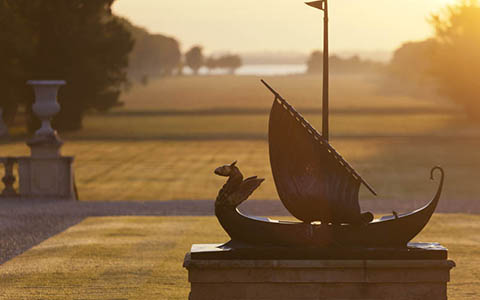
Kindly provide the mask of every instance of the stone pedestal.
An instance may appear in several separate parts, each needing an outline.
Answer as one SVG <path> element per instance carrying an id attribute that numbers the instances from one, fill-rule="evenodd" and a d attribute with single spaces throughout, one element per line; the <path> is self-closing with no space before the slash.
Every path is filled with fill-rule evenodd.
<path id="1" fill-rule="evenodd" d="M 35 102 L 32 108 L 37 117 L 41 120 L 41 126 L 27 143 L 31 150 L 31 157 L 18 157 L 20 196 L 28 198 L 69 199 L 75 199 L 77 198 L 74 186 L 73 167 L 72 168 L 73 157 L 66 156 L 62 156 L 60 150 L 63 143 L 56 132 L 52 127 L 50 123 L 51 118 L 60 111 L 60 107 L 57 101 L 57 94 L 60 86 L 65 85 L 65 81 L 61 80 L 31 80 L 26 83 L 32 85 L 35 92 Z"/>
<path id="2" fill-rule="evenodd" d="M 220 245 L 194 245 L 191 252 L 185 256 L 184 267 L 188 270 L 191 287 L 190 300 L 257 299 L 267 300 L 296 299 L 394 299 L 398 300 L 431 299 L 447 299 L 447 285 L 450 269 L 455 266 L 454 262 L 442 257 L 447 250 L 437 244 L 430 255 L 428 250 L 411 251 L 407 249 L 397 256 L 392 249 L 378 251 L 384 254 L 391 252 L 393 259 L 298 259 L 299 255 L 291 253 L 291 259 L 253 259 L 255 250 L 251 251 L 248 259 L 232 258 L 239 254 L 231 254 L 236 251 L 231 249 L 224 250 Z M 289 250 L 281 252 L 280 256 L 274 248 L 271 252 L 274 257 L 287 257 Z M 374 257 L 375 249 L 367 249 L 366 257 Z M 408 252 L 415 253 L 412 259 L 404 259 Z M 414 249 L 416 245 L 410 245 L 410 249 Z M 244 254 L 250 251 L 243 250 Z M 209 252 L 207 248 L 214 249 Z"/>
<path id="3" fill-rule="evenodd" d="M 53 199 L 76 200 L 77 196 L 74 188 L 73 163 L 74 157 L 61 155 L 60 149 L 63 143 L 55 133 L 49 136 L 35 136 L 26 143 L 31 149 L 31 157 L 18 157 L 19 175 L 19 191 L 21 196 L 27 198 L 44 198 Z"/>
<path id="4" fill-rule="evenodd" d="M 73 200 L 77 199 L 74 187 L 73 165 L 72 165 L 74 158 L 70 156 L 62 156 L 60 150 L 63 143 L 55 132 L 45 135 L 36 135 L 27 142 L 31 150 L 31 157 L 18 157 L 19 175 L 19 189 L 21 197 L 30 198 L 41 198 L 56 199 Z"/>
<path id="5" fill-rule="evenodd" d="M 67 156 L 60 156 L 56 157 L 18 157 L 19 173 L 19 184 L 20 196 L 28 198 L 38 198 L 59 199 L 72 200 L 76 199 L 73 180 L 73 172 L 72 167 L 73 157 Z"/>
<path id="6" fill-rule="evenodd" d="M 27 144 L 30 148 L 31 153 L 31 157 L 40 158 L 52 158 L 61 156 L 61 146 L 64 144 L 58 136 L 56 132 L 55 132 L 50 135 L 46 136 L 35 136 L 28 140 Z"/>

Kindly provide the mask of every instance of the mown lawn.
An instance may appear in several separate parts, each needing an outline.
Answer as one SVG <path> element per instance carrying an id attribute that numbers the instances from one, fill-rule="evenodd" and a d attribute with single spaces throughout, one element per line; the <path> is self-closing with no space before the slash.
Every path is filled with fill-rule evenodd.
<path id="1" fill-rule="evenodd" d="M 277 199 L 269 164 L 267 140 L 268 111 L 272 98 L 256 77 L 205 76 L 161 79 L 145 87 L 137 87 L 123 97 L 126 106 L 108 115 L 87 115 L 82 132 L 61 135 L 66 142 L 62 154 L 75 156 L 75 176 L 81 200 L 86 201 L 213 199 L 225 180 L 212 173 L 217 166 L 237 160 L 245 176 L 257 175 L 268 180 L 252 195 L 253 199 Z M 213 217 L 169 217 L 91 218 L 46 241 L 0 267 L 0 299 L 185 299 L 188 292 L 186 273 L 181 266 L 184 255 L 192 243 L 222 242 L 228 239 Z M 459 112 L 441 101 L 383 93 L 376 88 L 378 78 L 347 76 L 332 78 L 332 108 L 340 111 L 332 113 L 332 144 L 376 189 L 381 199 L 410 202 L 417 208 L 431 199 L 437 184 L 428 180 L 430 167 L 442 164 L 447 174 L 445 189 L 441 201 L 455 207 L 457 199 L 475 199 L 480 192 L 476 179 L 480 176 L 480 126 L 471 123 Z M 453 270 L 449 293 L 450 299 L 476 299 L 480 293 L 480 217 L 473 215 L 436 215 L 418 241 L 439 241 L 447 246 L 458 267 Z M 280 76 L 267 79 L 318 128 L 321 117 L 311 110 L 319 108 L 320 78 L 313 76 Z M 28 155 L 28 147 L 18 137 L 10 142 L 0 142 L 0 156 Z M 362 190 L 362 201 L 373 200 L 372 196 Z"/>
<path id="2" fill-rule="evenodd" d="M 217 166 L 238 160 L 240 168 L 246 176 L 257 175 L 267 179 L 253 195 L 251 199 L 278 199 L 271 174 L 268 155 L 268 144 L 264 141 L 247 140 L 241 141 L 100 141 L 71 141 L 66 144 L 63 152 L 67 155 L 75 155 L 75 175 L 81 201 L 157 200 L 213 199 L 226 179 L 214 175 L 213 171 Z M 333 144 L 376 189 L 380 199 L 416 202 L 415 207 L 427 202 L 433 195 L 437 185 L 429 180 L 430 167 L 441 164 L 446 170 L 446 183 L 441 202 L 454 204 L 457 199 L 474 199 L 480 192 L 480 187 L 475 180 L 480 160 L 480 140 L 467 139 L 450 142 L 444 140 L 401 138 L 392 139 L 380 138 L 361 138 L 357 139 L 333 139 Z M 27 153 L 26 146 L 19 143 L 3 146 L 11 153 Z M 362 190 L 361 198 L 367 201 L 375 198 Z"/>
<path id="3" fill-rule="evenodd" d="M 218 113 L 212 114 L 204 113 L 181 115 L 163 113 L 159 114 L 140 112 L 130 112 L 122 114 L 93 115 L 86 118 L 84 130 L 78 132 L 65 135 L 65 139 L 74 140 L 214 140 L 240 140 L 251 139 L 255 140 L 267 138 L 269 116 L 267 110 L 263 113 Z M 405 114 L 399 114 L 392 112 L 380 114 L 376 113 L 360 112 L 345 114 L 331 114 L 331 134 L 332 138 L 350 137 L 418 137 L 439 137 L 443 136 L 452 137 L 473 137 L 477 132 L 466 131 L 471 127 L 464 126 L 466 122 L 462 115 L 456 114 L 419 113 Z M 321 132 L 321 115 L 306 112 L 303 116 Z"/>
<path id="4" fill-rule="evenodd" d="M 193 243 L 218 243 L 227 241 L 227 237 L 214 217 L 106 217 L 102 218 L 90 218 L 60 234 L 51 238 L 12 260 L 0 266 L 0 299 L 187 299 L 189 288 L 186 271 L 182 267 L 183 257 Z M 438 241 L 449 248 L 449 255 L 458 265 L 452 270 L 449 288 L 449 300 L 477 299 L 480 294 L 480 237 L 477 233 L 480 229 L 480 215 L 436 214 L 426 228 L 416 240 L 427 242 Z"/>
<path id="5" fill-rule="evenodd" d="M 147 86 L 136 85 L 120 99 L 125 103 L 123 110 L 145 111 L 215 109 L 221 108 L 240 109 L 268 108 L 271 104 L 268 100 L 274 97 L 260 81 L 261 77 L 257 76 L 185 76 L 165 78 L 151 81 Z M 353 109 L 384 108 L 411 108 L 451 107 L 444 101 L 416 95 L 412 96 L 405 93 L 402 95 L 394 94 L 391 86 L 386 86 L 381 74 L 336 75 L 332 74 L 330 86 L 332 109 L 349 108 Z M 268 76 L 263 78 L 285 98 L 298 108 L 321 108 L 322 80 L 321 75 L 290 75 L 288 76 Z M 400 88 L 403 83 L 399 82 Z"/>
<path id="6" fill-rule="evenodd" d="M 277 199 L 270 170 L 267 143 L 268 111 L 273 98 L 255 76 L 207 76 L 199 77 L 185 76 L 152 81 L 148 86 L 136 86 L 122 98 L 126 106 L 107 115 L 95 114 L 86 116 L 83 131 L 61 135 L 65 142 L 63 154 L 75 156 L 75 175 L 81 199 L 85 201 L 212 199 L 224 181 L 211 173 L 217 166 L 237 160 L 245 175 L 257 175 L 268 179 L 252 197 L 259 199 Z M 332 89 L 331 142 L 337 149 L 377 190 L 381 199 L 426 202 L 432 195 L 434 186 L 428 182 L 428 172 L 433 165 L 441 165 L 446 169 L 447 179 L 443 201 L 454 201 L 458 199 L 472 199 L 480 193 L 480 188 L 474 179 L 480 175 L 480 126 L 469 122 L 462 113 L 443 102 L 428 98 L 392 95 L 379 90 L 379 78 L 370 76 L 332 76 Z M 267 79 L 288 99 L 301 110 L 312 124 L 320 129 L 321 117 L 316 111 L 320 106 L 320 76 L 276 76 Z M 14 141 L 0 143 L 0 156 L 16 156 L 29 154 L 22 137 Z M 373 199 L 366 193 L 362 193 L 362 199 Z"/>

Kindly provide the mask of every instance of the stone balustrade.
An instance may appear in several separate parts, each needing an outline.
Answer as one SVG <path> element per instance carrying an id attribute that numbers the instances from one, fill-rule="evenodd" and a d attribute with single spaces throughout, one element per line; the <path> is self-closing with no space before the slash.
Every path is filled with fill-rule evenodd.
<path id="1" fill-rule="evenodd" d="M 8 198 L 17 197 L 18 195 L 17 191 L 15 190 L 14 185 L 16 178 L 14 174 L 14 166 L 18 163 L 18 159 L 15 157 L 0 157 L 0 162 L 4 167 L 4 175 L 2 179 L 1 179 L 4 185 L 4 187 L 0 194 L 0 197 Z"/>

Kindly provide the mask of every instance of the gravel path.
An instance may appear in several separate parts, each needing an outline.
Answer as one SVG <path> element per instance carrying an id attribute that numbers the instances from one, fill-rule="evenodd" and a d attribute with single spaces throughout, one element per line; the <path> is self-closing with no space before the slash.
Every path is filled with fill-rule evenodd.
<path id="1" fill-rule="evenodd" d="M 99 216 L 213 216 L 213 201 L 203 200 L 180 200 L 160 202 L 153 201 L 147 202 L 93 202 L 71 201 L 23 200 L 0 199 L 0 265 L 50 237 L 61 232 L 78 223 L 87 217 Z M 284 216 L 289 215 L 279 200 L 249 200 L 241 207 L 243 212 L 251 215 Z M 399 212 L 410 211 L 420 207 L 425 201 L 416 203 L 411 201 L 407 202 L 379 200 L 366 202 L 361 204 L 364 210 L 380 213 L 391 212 L 393 208 Z M 441 202 L 437 212 L 450 213 L 480 213 L 480 201 L 447 201 Z"/>

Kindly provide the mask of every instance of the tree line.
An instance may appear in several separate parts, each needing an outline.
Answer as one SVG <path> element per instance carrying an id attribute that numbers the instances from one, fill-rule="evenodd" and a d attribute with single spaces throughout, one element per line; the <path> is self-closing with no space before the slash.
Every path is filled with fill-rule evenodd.
<path id="1" fill-rule="evenodd" d="M 206 67 L 209 71 L 216 69 L 223 69 L 233 75 L 237 69 L 242 66 L 242 60 L 239 55 L 227 54 L 216 57 L 212 56 L 206 57 L 203 52 L 203 48 L 198 45 L 192 46 L 183 56 L 180 48 L 180 44 L 175 38 L 169 37 L 159 34 L 151 34 L 145 29 L 134 25 L 124 18 L 123 22 L 130 32 L 135 42 L 133 49 L 129 55 L 129 63 L 128 72 L 129 78 L 146 84 L 149 78 L 184 74 L 184 67 L 188 67 L 195 76 L 202 67 Z"/>
<path id="2" fill-rule="evenodd" d="M 28 117 L 28 128 L 32 131 L 40 124 L 30 111 L 34 93 L 24 85 L 28 79 L 65 79 L 68 84 L 60 90 L 59 101 L 63 109 L 53 120 L 54 127 L 60 130 L 77 130 L 81 128 L 83 116 L 92 111 L 102 112 L 123 104 L 119 100 L 120 93 L 129 85 L 129 79 L 139 79 L 144 82 L 150 77 L 182 74 L 183 67 L 187 66 L 196 74 L 202 66 L 211 70 L 222 68 L 233 74 L 242 63 L 238 55 L 228 55 L 205 57 L 201 46 L 194 46 L 182 56 L 179 42 L 174 38 L 152 33 L 112 14 L 111 7 L 115 0 L 0 0 L 0 89 L 2 93 L 0 104 L 4 111 L 4 119 L 11 120 L 20 106 L 24 106 Z M 480 5 L 478 0 L 460 0 L 459 4 L 448 6 L 442 13 L 432 15 L 430 21 L 436 32 L 432 37 L 424 41 L 406 43 L 395 52 L 392 60 L 387 67 L 389 73 L 397 77 L 399 81 L 419 84 L 436 83 L 439 93 L 464 106 L 467 113 L 475 120 L 480 120 L 480 107 L 477 90 L 477 78 L 480 72 Z M 355 72 L 378 69 L 380 65 L 354 57 L 346 59 L 333 56 L 331 63 L 333 72 Z M 322 52 L 314 52 L 307 63 L 309 73 L 319 72 L 323 63 Z"/>
<path id="3" fill-rule="evenodd" d="M 391 60 L 387 65 L 359 59 L 358 57 L 342 58 L 335 56 L 330 56 L 331 71 L 340 73 L 345 72 L 349 73 L 374 71 L 379 72 L 384 77 L 383 90 L 397 93 L 418 95 L 419 92 L 426 89 L 435 91 L 437 95 L 444 97 L 463 107 L 470 119 L 479 122 L 480 118 L 480 94 L 478 88 L 478 79 L 480 75 L 480 0 L 459 0 L 456 4 L 447 6 L 442 12 L 430 15 L 429 21 L 435 32 L 432 36 L 424 40 L 407 42 L 402 45 L 395 51 Z M 321 73 L 323 66 L 323 52 L 314 50 L 307 62 L 307 73 Z"/>
<path id="4" fill-rule="evenodd" d="M 128 57 L 129 61 L 128 70 L 128 75 L 130 79 L 138 81 L 146 81 L 148 77 L 160 77 L 173 75 L 180 65 L 182 57 L 180 47 L 180 43 L 174 38 L 159 34 L 151 34 L 144 28 L 136 26 L 126 19 L 123 18 L 122 21 L 127 30 L 129 31 L 134 41 L 134 46 Z"/>
<path id="5" fill-rule="evenodd" d="M 82 119 L 85 113 L 92 110 L 101 111 L 120 105 L 119 96 L 127 81 L 128 53 L 133 49 L 134 40 L 119 18 L 113 15 L 111 11 L 112 0 L 98 0 L 94 1 L 82 0 L 0 0 L 0 80 L 0 105 L 5 109 L 6 120 L 11 120 L 16 113 L 19 106 L 24 105 L 27 111 L 29 129 L 33 130 L 40 124 L 31 112 L 31 105 L 34 99 L 32 90 L 26 87 L 26 81 L 30 79 L 64 79 L 69 84 L 60 90 L 59 100 L 63 110 L 53 119 L 53 126 L 62 130 L 75 130 L 81 128 Z"/>
<path id="6" fill-rule="evenodd" d="M 480 94 L 478 88 L 478 79 L 480 75 L 480 0 L 461 0 L 456 4 L 447 6 L 442 12 L 431 15 L 429 20 L 435 31 L 434 35 L 426 40 L 406 43 L 396 50 L 389 66 L 389 71 L 397 79 L 411 85 L 422 86 L 433 84 L 438 94 L 445 97 L 462 106 L 469 117 L 476 122 L 480 121 Z"/>
<path id="7" fill-rule="evenodd" d="M 59 114 L 54 117 L 52 123 L 55 128 L 62 131 L 81 129 L 84 115 L 92 111 L 103 112 L 122 104 L 119 99 L 120 94 L 134 81 L 147 82 L 148 78 L 181 74 L 184 66 L 189 66 L 196 74 L 201 66 L 211 68 L 227 68 L 232 74 L 241 64 L 241 59 L 236 55 L 223 56 L 219 58 L 204 58 L 201 46 L 194 46 L 183 57 L 179 42 L 174 38 L 158 34 L 152 34 L 145 29 L 134 25 L 126 19 L 113 15 L 111 8 L 115 0 L 0 0 L 0 89 L 2 93 L 0 105 L 3 109 L 4 119 L 11 123 L 20 106 L 26 108 L 27 126 L 30 132 L 39 127 L 39 120 L 32 114 L 31 107 L 34 98 L 32 89 L 26 87 L 26 81 L 32 79 L 63 79 L 67 81 L 67 86 L 61 88 L 58 99 L 62 108 Z"/>
<path id="8" fill-rule="evenodd" d="M 363 60 L 358 56 L 355 55 L 351 57 L 347 58 L 343 58 L 336 55 L 331 55 L 329 58 L 330 71 L 333 73 L 350 73 L 348 74 L 356 73 L 375 72 L 381 70 L 384 66 L 380 63 L 367 60 Z M 312 74 L 317 74 L 323 72 L 323 52 L 317 50 L 313 51 L 306 62 L 307 66 L 307 73 Z"/>
<path id="9" fill-rule="evenodd" d="M 192 70 L 194 74 L 198 74 L 201 67 L 206 67 L 210 72 L 216 69 L 222 69 L 227 70 L 229 74 L 234 74 L 237 69 L 243 65 L 242 60 L 239 55 L 227 54 L 222 55 L 218 57 L 213 56 L 205 57 L 202 51 L 202 47 L 198 46 L 193 46 L 185 55 L 185 61 L 187 66 Z"/>

